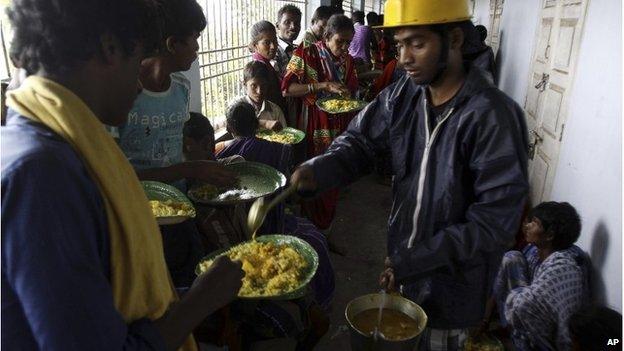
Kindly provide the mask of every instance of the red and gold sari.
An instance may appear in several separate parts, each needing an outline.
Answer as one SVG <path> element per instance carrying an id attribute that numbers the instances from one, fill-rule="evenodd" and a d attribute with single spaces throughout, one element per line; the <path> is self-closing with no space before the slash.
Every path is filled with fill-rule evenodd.
<path id="1" fill-rule="evenodd" d="M 294 52 L 282 82 L 282 91 L 287 91 L 291 83 L 308 84 L 332 81 L 343 83 L 354 95 L 358 87 L 358 81 L 352 57 L 348 54 L 343 58 L 338 58 L 333 55 L 323 42 L 319 41 L 307 47 L 299 46 Z M 321 98 L 321 92 L 302 96 L 302 107 L 297 117 L 297 128 L 301 129 L 306 131 L 307 159 L 323 154 L 335 138 L 345 131 L 354 115 L 353 113 L 337 114 L 329 114 L 319 109 L 316 105 L 317 99 Z M 335 189 L 325 193 L 318 199 L 304 203 L 303 209 L 306 214 L 318 228 L 325 229 L 329 227 L 333 219 L 339 190 Z"/>

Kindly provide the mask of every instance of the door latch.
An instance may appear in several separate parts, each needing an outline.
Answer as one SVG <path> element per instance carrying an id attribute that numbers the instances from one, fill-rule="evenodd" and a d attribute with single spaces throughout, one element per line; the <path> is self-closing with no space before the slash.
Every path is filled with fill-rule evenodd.
<path id="1" fill-rule="evenodd" d="M 549 74 L 543 73 L 540 82 L 534 87 L 537 89 L 541 92 L 543 92 L 546 88 L 546 86 L 549 80 Z"/>
<path id="2" fill-rule="evenodd" d="M 543 139 L 535 130 L 531 130 L 529 134 L 533 136 L 533 141 L 529 144 L 528 149 L 528 155 L 530 160 L 533 160 L 536 151 L 537 145 L 537 144 L 542 142 L 544 140 Z"/>

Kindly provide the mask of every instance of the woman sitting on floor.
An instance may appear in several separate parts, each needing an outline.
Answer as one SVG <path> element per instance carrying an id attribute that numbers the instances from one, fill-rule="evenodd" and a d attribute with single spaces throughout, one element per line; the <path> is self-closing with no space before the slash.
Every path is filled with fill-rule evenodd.
<path id="1" fill-rule="evenodd" d="M 493 296 L 489 301 L 484 322 L 487 324 L 495 302 L 499 308 L 503 325 L 508 323 L 516 350 L 571 350 L 571 340 L 568 326 L 569 318 L 589 299 L 588 272 L 589 263 L 585 253 L 574 244 L 580 235 L 581 221 L 575 209 L 569 203 L 545 202 L 533 208 L 523 229 L 529 245 L 522 251 L 509 251 L 504 256 L 493 287 Z"/>

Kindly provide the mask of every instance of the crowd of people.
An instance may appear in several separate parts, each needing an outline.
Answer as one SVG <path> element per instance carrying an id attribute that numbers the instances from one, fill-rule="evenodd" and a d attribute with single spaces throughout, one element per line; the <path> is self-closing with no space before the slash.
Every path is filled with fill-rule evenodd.
<path id="1" fill-rule="evenodd" d="M 406 0 L 387 0 L 385 15 L 354 11 L 349 19 L 337 5 L 317 7 L 299 44 L 303 21 L 299 7 L 285 4 L 273 18 L 256 22 L 249 30 L 250 59 L 240 74 L 243 95 L 232 100 L 226 113 L 226 138 L 215 141 L 215 130 L 206 116 L 190 111 L 191 86 L 184 74 L 198 56 L 198 38 L 207 25 L 202 9 L 195 0 L 14 0 L 8 12 L 14 31 L 10 60 L 28 76 L 7 95 L 8 115 L 2 134 L 2 346 L 8 349 L 93 350 L 196 350 L 200 344 L 246 350 L 259 341 L 282 338 L 293 340 L 292 350 L 312 350 L 328 329 L 335 279 L 329 252 L 332 245 L 329 234 L 341 188 L 373 170 L 380 157 L 386 159 L 392 178 L 393 205 L 388 223 L 388 254 L 379 278 L 382 288 L 396 291 L 422 306 L 429 318 L 419 350 L 458 350 L 471 333 L 489 333 L 493 316 L 507 332 L 517 350 L 589 350 L 606 344 L 605 338 L 621 338 L 621 315 L 605 307 L 590 306 L 590 258 L 575 244 L 581 233 L 581 219 L 575 209 L 565 201 L 538 204 L 523 217 L 528 201 L 527 131 L 521 107 L 496 87 L 495 55 L 485 43 L 486 29 L 471 22 L 466 0 L 445 0 L 436 5 L 420 0 L 400 11 Z M 139 181 L 160 181 L 185 191 L 197 182 L 231 186 L 236 177 L 224 165 L 246 161 L 266 164 L 285 174 L 300 192 L 296 199 L 272 209 L 258 234 L 286 233 L 307 241 L 319 255 L 319 267 L 306 296 L 291 301 L 235 300 L 244 274 L 240 262 L 219 257 L 208 271 L 196 277 L 195 268 L 205 254 L 249 239 L 244 229 L 246 203 L 213 209 L 198 205 L 196 218 L 178 224 L 157 226 Z M 371 101 L 360 113 L 329 113 L 317 107 L 317 101 L 330 95 Z M 257 138 L 258 129 L 278 131 L 288 126 L 306 132 L 304 142 L 293 146 Z M 508 252 L 520 229 L 526 246 Z"/>

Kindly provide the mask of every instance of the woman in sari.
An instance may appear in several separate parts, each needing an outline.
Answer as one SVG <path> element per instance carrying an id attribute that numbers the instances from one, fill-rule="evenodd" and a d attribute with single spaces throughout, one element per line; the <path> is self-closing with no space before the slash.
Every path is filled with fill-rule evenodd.
<path id="1" fill-rule="evenodd" d="M 307 159 L 324 153 L 334 139 L 344 131 L 353 117 L 354 113 L 334 114 L 329 114 L 319 109 L 315 104 L 318 99 L 331 94 L 354 97 L 358 86 L 358 82 L 352 57 L 347 52 L 354 33 L 352 21 L 344 15 L 333 15 L 328 22 L 322 40 L 306 47 L 301 46 L 296 49 L 287 67 L 287 71 L 282 82 L 282 90 L 285 96 L 298 97 L 303 100 L 301 111 L 297 119 L 297 128 L 305 130 L 307 137 Z M 333 189 L 323 194 L 315 200 L 304 202 L 302 208 L 304 212 L 319 229 L 328 229 L 334 216 L 338 194 L 338 190 Z"/>
<path id="2" fill-rule="evenodd" d="M 281 79 L 278 73 L 271 64 L 271 60 L 275 58 L 278 48 L 277 36 L 275 26 L 271 23 L 267 21 L 259 21 L 252 26 L 250 30 L 250 35 L 251 41 L 248 49 L 252 52 L 252 60 L 261 62 L 265 64 L 271 73 L 265 95 L 266 99 L 276 104 L 281 108 L 283 113 L 286 114 L 287 108 L 286 99 L 282 96 L 281 89 Z"/>

